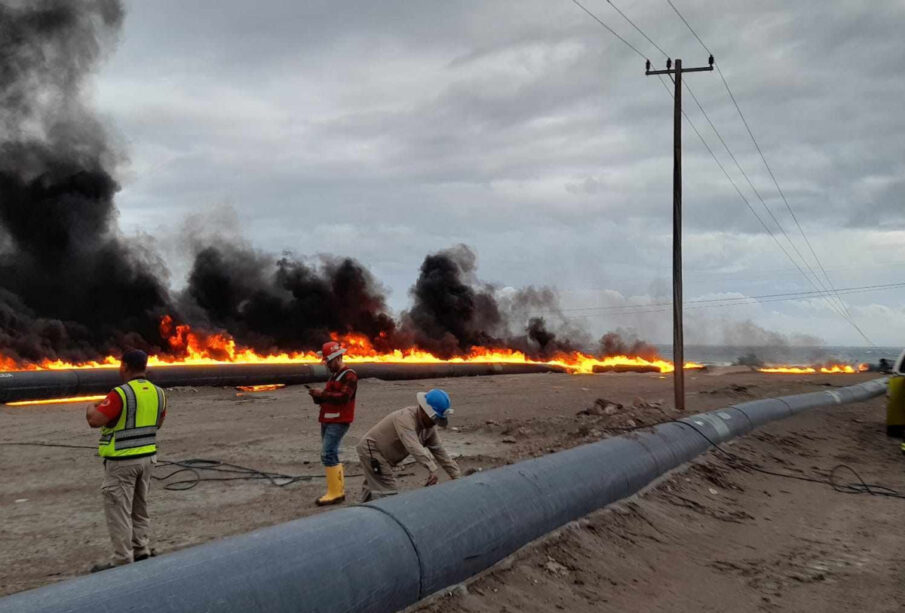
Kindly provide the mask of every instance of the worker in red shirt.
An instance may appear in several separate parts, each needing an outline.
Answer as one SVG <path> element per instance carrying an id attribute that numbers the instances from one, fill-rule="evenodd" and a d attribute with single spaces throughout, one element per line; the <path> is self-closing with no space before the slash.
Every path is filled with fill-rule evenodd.
<path id="1" fill-rule="evenodd" d="M 357 389 L 357 373 L 345 365 L 342 357 L 347 351 L 339 343 L 331 341 L 324 344 L 320 355 L 331 373 L 324 389 L 310 389 L 309 393 L 314 403 L 320 405 L 319 420 L 321 425 L 322 445 L 321 459 L 325 468 L 327 487 L 327 493 L 315 501 L 317 506 L 339 504 L 345 500 L 343 467 L 340 463 L 338 453 L 340 444 L 354 419 L 355 405 Z"/>
<path id="2" fill-rule="evenodd" d="M 156 434 L 166 417 L 166 398 L 163 390 L 146 379 L 148 355 L 144 351 L 132 350 L 122 356 L 119 372 L 124 384 L 113 389 L 102 401 L 87 407 L 86 418 L 90 427 L 102 429 L 98 453 L 104 459 L 105 475 L 101 490 L 103 495 L 106 520 L 113 546 L 113 556 L 109 562 L 95 565 L 90 571 L 95 572 L 145 559 L 153 555 L 150 545 L 151 532 L 147 501 L 150 486 L 152 465 L 157 453 Z"/>

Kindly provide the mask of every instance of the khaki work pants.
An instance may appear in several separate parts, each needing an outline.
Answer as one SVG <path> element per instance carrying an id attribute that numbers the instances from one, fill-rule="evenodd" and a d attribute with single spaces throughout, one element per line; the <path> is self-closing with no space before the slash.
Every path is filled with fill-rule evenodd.
<path id="1" fill-rule="evenodd" d="M 362 441 L 356 448 L 364 475 L 359 502 L 366 502 L 383 497 L 397 494 L 396 483 L 392 467 L 386 459 L 371 445 L 369 450 L 366 441 Z M 380 465 L 379 474 L 375 472 L 371 461 L 372 457 Z"/>
<path id="2" fill-rule="evenodd" d="M 113 547 L 112 563 L 116 565 L 128 564 L 137 556 L 150 554 L 150 519 L 147 505 L 150 486 L 152 466 L 154 455 L 140 458 L 121 460 L 105 460 L 105 475 L 101 490 L 103 497 L 106 520 Z"/>

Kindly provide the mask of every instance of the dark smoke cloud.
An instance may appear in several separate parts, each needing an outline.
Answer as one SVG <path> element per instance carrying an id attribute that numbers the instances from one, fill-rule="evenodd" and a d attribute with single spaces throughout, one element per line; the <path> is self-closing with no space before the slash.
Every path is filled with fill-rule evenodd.
<path id="1" fill-rule="evenodd" d="M 410 292 L 414 302 L 413 307 L 403 315 L 402 325 L 404 333 L 411 335 L 414 344 L 439 356 L 446 357 L 468 352 L 473 346 L 500 346 L 504 344 L 498 336 L 503 320 L 491 288 L 475 286 L 476 254 L 464 244 L 427 256 L 421 266 L 419 277 Z"/>
<path id="2" fill-rule="evenodd" d="M 632 332 L 619 329 L 617 331 L 605 333 L 599 341 L 598 352 L 601 356 L 607 357 L 624 355 L 641 357 L 650 360 L 659 358 L 659 352 L 653 345 L 637 338 Z"/>
<path id="3" fill-rule="evenodd" d="M 588 338 L 562 315 L 555 292 L 547 288 L 499 289 L 477 280 L 475 253 L 463 244 L 426 257 L 411 292 L 413 306 L 397 323 L 387 311 L 383 290 L 364 267 L 352 259 L 323 256 L 312 261 L 260 253 L 240 241 L 194 234 L 193 261 L 186 287 L 175 299 L 169 294 L 166 269 L 143 237 L 127 239 L 119 232 L 114 196 L 119 189 L 113 173 L 120 156 L 108 143 L 107 133 L 84 102 L 83 83 L 115 40 L 124 15 L 118 0 L 0 2 L 0 334 L 0 357 L 28 363 L 48 359 L 86 361 L 117 354 L 131 346 L 159 353 L 174 351 L 159 329 L 165 314 L 176 323 L 188 323 L 203 335 L 224 331 L 240 344 L 260 351 L 316 349 L 334 332 L 365 334 L 379 351 L 417 347 L 447 358 L 468 352 L 475 346 L 512 347 L 537 358 L 587 348 Z"/>
<path id="4" fill-rule="evenodd" d="M 585 332 L 570 322 L 560 309 L 557 294 L 550 288 L 497 289 L 476 279 L 476 254 L 464 244 L 427 256 L 422 264 L 419 277 L 411 291 L 414 305 L 402 318 L 402 332 L 418 347 L 444 357 L 467 353 L 475 346 L 491 346 L 506 347 L 522 351 L 533 358 L 551 358 L 560 353 L 577 351 L 596 352 Z M 599 354 L 608 355 L 631 352 L 649 357 L 657 357 L 656 348 L 635 338 L 625 343 L 618 333 L 610 333 L 600 341 Z"/>
<path id="5" fill-rule="evenodd" d="M 0 5 L 0 111 L 2 130 L 0 137 L 0 253 L 0 347 L 8 358 L 31 360 L 50 357 L 79 360 L 101 357 L 125 344 L 150 348 L 160 344 L 156 323 L 169 304 L 167 289 L 155 273 L 156 259 L 118 235 L 113 197 L 118 187 L 109 170 L 116 162 L 116 154 L 106 145 L 106 133 L 82 102 L 81 86 L 121 24 L 122 11 L 118 1 L 45 1 Z"/>
<path id="6" fill-rule="evenodd" d="M 515 290 L 508 288 L 497 293 L 498 302 L 508 324 L 510 346 L 536 358 L 549 358 L 557 354 L 578 351 L 591 352 L 590 338 L 584 330 L 572 323 L 561 310 L 557 293 L 552 288 L 529 286 Z"/>
<path id="7" fill-rule="evenodd" d="M 197 328 L 228 331 L 239 344 L 264 352 L 315 349 L 333 332 L 363 334 L 379 351 L 416 348 L 447 358 L 469 353 L 474 347 L 506 347 L 521 351 L 534 358 L 550 358 L 562 352 L 589 351 L 588 335 L 569 323 L 558 307 L 558 297 L 551 288 L 498 289 L 477 279 L 476 253 L 463 244 L 425 257 L 417 280 L 410 291 L 414 305 L 396 322 L 388 312 L 382 289 L 365 268 L 352 259 L 327 257 L 302 261 L 286 255 L 280 258 L 256 251 L 239 239 L 209 236 L 201 240 L 192 239 L 195 255 L 187 286 L 179 300 L 179 312 Z M 656 353 L 651 347 L 635 339 L 631 346 L 648 354 Z M 614 348 L 614 334 L 608 336 L 607 350 Z M 537 315 L 539 311 L 549 315 L 550 319 Z"/>
<path id="8" fill-rule="evenodd" d="M 260 351 L 316 349 L 334 332 L 363 334 L 373 341 L 378 349 L 388 350 L 395 332 L 395 322 L 388 313 L 382 291 L 368 271 L 353 259 L 324 257 L 311 266 L 287 256 L 276 259 L 243 246 L 225 243 L 203 247 L 197 254 L 181 302 L 182 309 L 194 323 L 226 330 L 240 343 Z"/>

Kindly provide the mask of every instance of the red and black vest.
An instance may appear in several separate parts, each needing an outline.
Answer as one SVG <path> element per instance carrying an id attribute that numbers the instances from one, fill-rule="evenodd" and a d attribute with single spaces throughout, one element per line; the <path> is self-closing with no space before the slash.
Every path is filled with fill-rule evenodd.
<path id="1" fill-rule="evenodd" d="M 341 404 L 324 402 L 320 405 L 319 422 L 324 423 L 352 423 L 354 419 L 355 405 L 355 401 L 357 393 L 357 385 L 356 385 L 351 396 L 346 402 Z M 351 368 L 346 368 L 341 371 L 332 375 L 325 385 L 325 392 L 342 392 L 345 386 L 343 382 L 344 377 L 349 373 L 356 374 Z"/>

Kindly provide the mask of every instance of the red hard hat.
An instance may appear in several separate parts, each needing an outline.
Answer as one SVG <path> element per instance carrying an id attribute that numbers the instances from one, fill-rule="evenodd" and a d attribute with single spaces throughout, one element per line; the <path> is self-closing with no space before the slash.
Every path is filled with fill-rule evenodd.
<path id="1" fill-rule="evenodd" d="M 327 362 L 346 353 L 346 349 L 341 346 L 340 343 L 334 341 L 330 341 L 323 344 L 322 350 L 318 352 L 321 358 L 326 362 Z"/>

